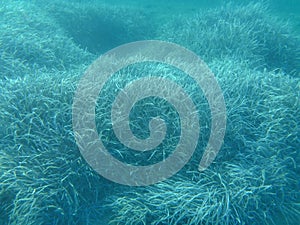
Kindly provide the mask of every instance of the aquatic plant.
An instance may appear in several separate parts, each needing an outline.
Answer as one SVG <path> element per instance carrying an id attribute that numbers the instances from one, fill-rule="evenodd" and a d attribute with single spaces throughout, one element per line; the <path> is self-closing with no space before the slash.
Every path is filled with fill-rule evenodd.
<path id="1" fill-rule="evenodd" d="M 292 73 L 298 76 L 300 69 L 300 40 L 294 31 L 292 26 L 289 22 L 281 20 L 272 14 L 267 4 L 260 2 L 256 3 L 250 3 L 244 6 L 230 3 L 220 8 L 202 11 L 195 15 L 190 16 L 177 16 L 168 24 L 162 26 L 159 38 L 180 44 L 192 50 L 201 56 L 207 62 L 217 58 L 232 57 L 242 59 L 249 62 L 253 68 L 267 69 L 272 70 L 276 69 L 283 70 L 288 73 Z"/>
<path id="2" fill-rule="evenodd" d="M 72 95 L 76 78 L 82 71 L 69 71 L 66 73 L 62 72 L 48 73 L 43 72 L 38 76 L 26 75 L 21 78 L 1 80 L 2 91 L 0 97 L 0 104 L 2 109 L 0 113 L 0 126 L 6 128 L 0 131 L 1 142 L 0 146 L 1 152 L 0 161 L 1 167 L 0 176 L 1 190 L 0 195 L 4 224 L 35 224 L 39 223 L 68 224 L 79 223 L 87 218 L 81 218 L 84 204 L 91 207 L 98 202 L 105 196 L 104 191 L 98 188 L 106 186 L 106 182 L 88 167 L 80 156 L 71 131 L 71 113 Z"/>
<path id="3" fill-rule="evenodd" d="M 42 9 L 31 2 L 9 0 L 11 1 L 2 1 L 0 4 L 0 58 L 1 65 L 0 72 L 0 78 L 5 77 L 18 77 L 22 76 L 26 73 L 33 73 L 38 69 L 43 68 L 64 70 L 71 67 L 77 66 L 92 59 L 92 55 L 81 48 L 73 42 L 72 37 L 68 35 L 64 29 Z"/>
<path id="4" fill-rule="evenodd" d="M 192 161 L 177 176 L 169 180 L 150 187 L 132 189 L 111 198 L 110 206 L 114 213 L 111 218 L 111 224 L 249 224 L 277 224 L 282 221 L 287 224 L 294 224 L 300 217 L 298 182 L 299 178 L 299 167 L 297 163 L 299 140 L 298 126 L 300 113 L 299 92 L 299 80 L 287 77 L 284 73 L 270 72 L 261 72 L 252 69 L 245 63 L 227 59 L 229 60 L 217 60 L 211 63 L 212 70 L 218 75 L 218 79 L 223 89 L 228 111 L 228 125 L 224 145 L 213 165 L 208 170 L 201 173 L 197 172 L 197 161 L 201 157 L 193 157 Z"/>
<path id="5" fill-rule="evenodd" d="M 300 220 L 299 197 L 300 179 L 299 129 L 300 113 L 300 80 L 292 71 L 297 70 L 298 50 L 297 39 L 286 25 L 272 18 L 263 5 L 253 4 L 243 8 L 227 7 L 189 18 L 175 20 L 158 32 L 161 39 L 174 41 L 187 47 L 204 57 L 215 74 L 224 93 L 228 115 L 227 129 L 223 147 L 215 161 L 208 170 L 201 173 L 197 172 L 197 167 L 209 128 L 201 128 L 204 135 L 195 155 L 182 171 L 171 179 L 152 186 L 136 188 L 115 185 L 101 177 L 90 168 L 80 155 L 72 133 L 71 112 L 72 98 L 80 76 L 94 56 L 83 48 L 99 53 L 98 40 L 94 39 L 79 40 L 86 31 L 81 30 L 76 35 L 75 28 L 66 24 L 80 21 L 82 30 L 94 18 L 102 24 L 118 23 L 114 31 L 121 33 L 128 24 L 132 25 L 124 37 L 115 42 L 130 41 L 137 30 L 141 29 L 139 35 L 148 37 L 143 23 L 135 25 L 132 21 L 144 17 L 134 11 L 126 13 L 132 22 L 124 20 L 124 8 L 119 11 L 117 7 L 100 7 L 94 10 L 92 4 L 85 6 L 75 3 L 66 8 L 55 8 L 50 2 L 45 9 L 40 1 L 10 1 L 0 2 L 0 43 L 1 47 L 0 88 L 0 224 L 106 224 L 109 215 L 111 224 L 252 224 L 295 224 Z M 124 69 L 127 79 L 122 80 L 116 75 L 108 84 L 101 99 L 113 100 L 114 86 L 108 86 L 113 83 L 123 84 L 140 75 L 139 66 Z M 164 73 L 175 79 L 178 72 L 166 67 L 157 66 L 157 72 Z M 108 102 L 99 101 L 98 105 L 99 115 L 106 111 Z M 147 117 L 159 107 L 154 107 L 145 112 L 142 125 L 148 123 Z M 209 125 L 207 111 L 203 109 L 201 119 Z M 137 116 L 141 111 L 138 105 L 132 113 Z M 136 126 L 134 131 L 139 135 L 146 135 Z M 84 17 L 77 20 L 71 17 L 80 15 L 82 9 Z M 196 101 L 200 109 L 204 105 L 199 97 Z M 192 97 L 197 96 L 189 86 Z M 172 146 L 172 138 L 165 144 Z M 170 115 L 177 116 L 173 111 L 169 110 Z M 88 46 L 84 42 L 95 41 Z M 108 18 L 107 14 L 113 14 L 113 18 Z M 128 161 L 135 155 L 128 155 Z M 63 2 L 57 5 L 67 5 Z"/>

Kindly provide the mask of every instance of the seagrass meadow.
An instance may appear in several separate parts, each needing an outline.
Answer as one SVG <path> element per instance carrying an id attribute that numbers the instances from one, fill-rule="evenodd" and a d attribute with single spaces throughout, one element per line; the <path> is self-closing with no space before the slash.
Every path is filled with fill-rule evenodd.
<path id="1" fill-rule="evenodd" d="M 2 0 L 0 4 L 0 225 L 65 225 L 69 224 L 98 225 L 116 224 L 177 225 L 253 224 L 296 225 L 300 220 L 300 16 L 300 1 L 185 1 L 174 0 L 168 3 L 161 1 L 137 1 L 55 0 L 51 1 L 33 0 Z M 139 101 L 132 109 L 129 116 L 131 129 L 134 135 L 143 139 L 149 136 L 149 120 L 159 115 L 167 124 L 166 136 L 161 144 L 151 151 L 143 153 L 129 149 L 120 142 L 112 129 L 111 106 L 118 92 L 132 81 L 148 75 L 168 78 L 182 86 L 193 100 L 197 109 L 201 126 L 198 144 L 189 162 L 174 176 L 153 185 L 136 187 L 118 184 L 108 180 L 93 170 L 80 153 L 72 127 L 72 104 L 78 82 L 90 64 L 107 51 L 123 44 L 141 40 L 159 40 L 175 43 L 196 53 L 208 66 L 214 74 L 223 94 L 226 103 L 227 125 L 222 147 L 214 161 L 206 170 L 199 172 L 198 165 L 208 140 L 212 124 L 209 106 L 202 91 L 188 75 L 171 66 L 160 63 L 143 63 L 130 65 L 114 74 L 101 91 L 95 108 L 96 116 L 95 120 L 99 137 L 115 158 L 131 165 L 149 165 L 160 161 L 171 155 L 179 141 L 181 132 L 179 116 L 174 107 L 163 99 L 153 96 Z"/>

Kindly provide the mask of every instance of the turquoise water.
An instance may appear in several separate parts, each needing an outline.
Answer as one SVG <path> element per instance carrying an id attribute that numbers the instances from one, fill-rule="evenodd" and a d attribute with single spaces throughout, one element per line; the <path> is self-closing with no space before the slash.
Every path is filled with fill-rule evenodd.
<path id="1" fill-rule="evenodd" d="M 300 218 L 300 41 L 300 2 L 295 0 L 255 1 L 179 1 L 113 0 L 109 1 L 77 0 L 69 1 L 9 0 L 0 2 L 0 224 L 34 225 L 39 224 L 227 224 L 299 224 Z M 77 122 L 84 125 L 88 124 L 85 103 L 90 96 L 80 98 L 76 105 L 78 89 L 90 86 L 80 86 L 84 74 L 92 74 L 90 65 L 99 57 L 104 61 L 106 52 L 121 45 L 142 40 L 156 40 L 160 43 L 174 43 L 181 48 L 162 53 L 165 45 L 153 52 L 150 44 L 140 49 L 152 55 L 166 54 L 164 60 L 171 63 L 155 62 L 141 62 L 142 56 L 131 57 L 136 61 L 114 73 L 97 93 L 94 122 L 96 131 L 108 154 L 126 165 L 146 167 L 164 161 L 171 157 L 186 132 L 189 139 L 188 143 L 197 142 L 192 156 L 183 166 L 171 176 L 149 185 L 123 185 L 130 179 L 150 179 L 147 174 L 140 178 L 125 177 L 126 167 L 114 177 L 115 170 L 109 160 L 103 161 L 94 157 L 98 165 L 108 165 L 100 175 L 82 153 L 81 137 L 75 129 Z M 165 135 L 160 134 L 154 138 L 162 141 L 148 151 L 139 151 L 121 141 L 115 130 L 112 118 L 113 103 L 125 87 L 140 79 L 149 77 L 166 79 L 181 86 L 196 107 L 186 117 L 196 116 L 201 127 L 195 131 L 195 124 L 183 124 L 184 119 L 173 104 L 166 98 L 153 94 L 138 100 L 131 107 L 128 113 L 128 125 L 133 135 L 143 141 L 152 136 L 151 119 L 160 117 L 166 126 Z M 199 171 L 198 166 L 210 140 L 211 130 L 215 124 L 208 93 L 197 84 L 198 77 L 191 77 L 187 70 L 191 72 L 199 65 L 186 63 L 183 48 L 193 52 L 203 60 L 213 75 L 222 93 L 226 108 L 226 128 L 222 126 L 218 132 L 225 134 L 218 153 L 206 170 Z M 113 54 L 96 74 L 100 78 L 118 62 Z M 181 157 L 174 159 L 170 167 L 161 167 L 155 176 L 181 162 Z M 164 95 L 175 95 L 175 89 L 162 86 Z M 135 97 L 151 87 L 147 84 L 133 93 Z M 172 62 L 180 64 L 186 71 L 175 67 Z M 187 106 L 187 99 L 181 99 L 180 105 Z M 92 80 L 91 86 L 96 85 L 98 80 Z M 207 90 L 217 91 L 208 85 Z M 131 62 L 128 56 L 123 62 Z M 219 104 L 216 110 L 222 114 Z M 213 102 L 219 103 L 214 95 Z M 195 141 L 194 132 L 198 132 Z M 91 141 L 86 146 L 95 144 Z M 154 87 L 159 88 L 162 82 Z"/>

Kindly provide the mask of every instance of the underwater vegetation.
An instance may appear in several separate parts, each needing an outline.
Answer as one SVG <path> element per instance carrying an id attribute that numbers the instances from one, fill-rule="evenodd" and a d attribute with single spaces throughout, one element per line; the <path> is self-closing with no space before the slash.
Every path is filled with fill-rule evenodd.
<path id="1" fill-rule="evenodd" d="M 71 3 L 66 1 L 9 1 L 0 1 L 0 224 L 22 225 L 39 224 L 281 224 L 297 224 L 300 219 L 300 64 L 300 41 L 290 22 L 282 21 L 274 16 L 265 3 L 253 3 L 243 6 L 227 5 L 189 15 L 171 17 L 162 22 L 149 12 L 135 7 L 124 7 L 101 4 L 94 1 L 75 1 Z M 205 61 L 214 73 L 223 92 L 227 109 L 227 128 L 223 146 L 213 164 L 206 171 L 198 172 L 197 167 L 207 141 L 210 124 L 209 108 L 199 89 L 195 89 L 186 76 L 173 68 L 160 65 L 134 65 L 118 72 L 101 92 L 97 104 L 97 129 L 105 129 L 103 141 L 113 149 L 111 154 L 130 163 L 136 162 L 135 156 L 143 163 L 149 159 L 149 155 L 128 154 L 128 149 L 122 147 L 110 129 L 109 106 L 118 90 L 127 83 L 151 71 L 160 76 L 167 76 L 185 87 L 196 103 L 200 113 L 201 133 L 195 154 L 187 165 L 177 174 L 165 181 L 147 187 L 128 187 L 115 184 L 103 178 L 90 168 L 80 154 L 72 130 L 72 101 L 78 82 L 88 65 L 106 51 L 121 44 L 144 39 L 156 39 L 174 42 L 194 51 Z M 167 103 L 154 98 L 146 100 L 134 108 L 131 115 L 133 132 L 140 137 L 146 137 L 149 118 L 161 113 L 168 122 L 170 135 L 160 148 L 151 155 L 153 162 L 162 158 L 160 150 L 166 151 L 166 155 L 171 154 L 179 135 L 177 114 Z M 143 108 L 144 103 L 151 106 Z"/>
<path id="2" fill-rule="evenodd" d="M 270 18 L 270 11 L 267 6 L 260 3 L 237 7 L 231 3 L 218 10 L 207 10 L 192 16 L 187 16 L 177 17 L 162 28 L 161 36 L 162 40 L 168 40 L 185 46 L 197 53 L 207 62 L 214 58 L 233 57 L 237 57 L 241 60 L 250 62 L 252 68 L 266 68 L 270 70 L 280 69 L 290 74 L 293 72 L 299 72 L 300 67 L 299 58 L 299 39 L 291 26 L 287 22 L 281 21 L 277 17 Z"/>

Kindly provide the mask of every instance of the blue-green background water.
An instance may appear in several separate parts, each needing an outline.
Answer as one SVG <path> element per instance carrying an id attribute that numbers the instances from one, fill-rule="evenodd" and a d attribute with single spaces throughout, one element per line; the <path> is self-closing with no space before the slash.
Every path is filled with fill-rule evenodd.
<path id="1" fill-rule="evenodd" d="M 103 1 L 75 1 L 9 0 L 0 2 L 0 224 L 185 224 L 300 224 L 300 69 L 300 2 L 295 0 L 259 1 L 178 1 L 123 1 L 119 0 Z M 83 159 L 76 144 L 72 128 L 72 103 L 77 84 L 88 66 L 106 51 L 128 42 L 151 39 L 174 42 L 194 52 L 205 61 L 214 74 L 223 92 L 227 111 L 227 129 L 222 147 L 212 166 L 200 173 L 197 167 L 207 142 L 211 125 L 209 107 L 201 91 L 189 77 L 176 69 L 152 63 L 131 66 L 115 74 L 100 93 L 96 109 L 96 119 L 97 129 L 103 142 L 113 156 L 127 163 L 145 165 L 157 162 L 171 154 L 178 142 L 180 134 L 178 113 L 170 104 L 157 98 L 144 99 L 135 106 L 130 115 L 130 125 L 135 136 L 143 138 L 149 136 L 148 122 L 158 114 L 169 124 L 167 134 L 162 144 L 148 154 L 143 155 L 129 149 L 119 142 L 113 132 L 110 119 L 110 108 L 116 94 L 130 81 L 152 73 L 156 76 L 168 77 L 184 87 L 196 105 L 201 123 L 200 135 L 195 153 L 187 165 L 179 172 L 168 180 L 147 187 L 129 187 L 114 183 L 97 174 Z"/>

